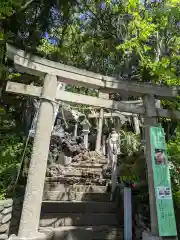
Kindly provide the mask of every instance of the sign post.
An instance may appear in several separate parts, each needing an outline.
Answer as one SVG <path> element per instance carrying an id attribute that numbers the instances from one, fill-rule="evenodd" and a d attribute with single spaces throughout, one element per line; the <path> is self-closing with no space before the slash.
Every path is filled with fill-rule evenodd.
<path id="1" fill-rule="evenodd" d="M 172 197 L 171 184 L 170 176 L 169 171 L 167 154 L 165 140 L 165 136 L 163 128 L 159 127 L 151 127 L 150 130 L 150 137 L 151 149 L 152 163 L 154 182 L 156 201 L 157 214 L 159 234 L 161 237 L 177 236 L 176 222 L 175 219 L 173 201 Z"/>

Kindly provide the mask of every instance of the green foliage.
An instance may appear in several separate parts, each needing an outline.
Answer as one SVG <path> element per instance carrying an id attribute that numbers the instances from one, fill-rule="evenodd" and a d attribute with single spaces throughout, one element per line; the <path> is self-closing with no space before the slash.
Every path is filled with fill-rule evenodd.
<path id="1" fill-rule="evenodd" d="M 170 158 L 170 160 L 177 168 L 180 167 L 180 148 L 179 144 L 180 140 L 180 130 L 178 127 L 176 131 L 176 136 L 175 140 L 171 140 L 168 144 L 168 151 Z"/>
<path id="2" fill-rule="evenodd" d="M 17 174 L 19 167 L 19 165 L 23 151 L 24 145 L 24 143 L 20 137 L 15 135 L 9 135 L 11 136 L 6 136 L 1 139 L 0 142 L 0 191 L 0 198 L 1 198 L 5 197 L 15 182 Z"/>
<path id="3" fill-rule="evenodd" d="M 120 134 L 120 140 L 121 144 L 122 152 L 128 155 L 132 155 L 135 151 L 136 152 L 140 151 L 141 142 L 140 141 L 140 136 L 135 134 L 131 132 L 129 132 L 121 131 Z"/>
<path id="4" fill-rule="evenodd" d="M 16 193 L 14 192 L 16 185 L 20 179 L 18 178 L 22 178 L 22 173 L 21 175 L 20 171 L 22 168 L 23 161 L 24 163 L 25 164 L 29 164 L 30 155 L 31 153 L 32 147 L 31 143 L 25 144 L 26 140 L 27 139 L 21 137 L 17 134 L 5 134 L 0 140 L 0 199 L 3 199 L 7 197 L 5 196 L 12 196 Z M 25 165 L 24 165 L 24 169 L 25 169 L 29 166 Z"/>
<path id="5" fill-rule="evenodd" d="M 19 0 L 15 1 L 11 0 L 1 0 L 0 5 L 0 17 L 1 21 L 3 19 L 5 19 L 12 15 L 14 12 L 15 11 L 21 6 L 22 3 L 23 5 L 23 0 Z"/>
<path id="6" fill-rule="evenodd" d="M 172 165 L 171 168 L 171 173 L 173 192 L 174 200 L 177 207 L 180 209 L 180 148 L 179 144 L 180 140 L 180 129 L 178 126 L 176 133 L 176 138 L 173 140 L 169 141 L 168 146 L 167 144 L 168 148 L 169 160 Z"/>

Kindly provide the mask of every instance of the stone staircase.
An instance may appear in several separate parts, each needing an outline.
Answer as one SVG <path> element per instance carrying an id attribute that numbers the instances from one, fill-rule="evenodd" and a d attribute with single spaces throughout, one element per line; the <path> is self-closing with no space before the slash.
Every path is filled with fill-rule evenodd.
<path id="1" fill-rule="evenodd" d="M 110 202 L 110 193 L 108 188 L 109 180 L 108 178 L 104 178 L 103 173 L 103 169 L 107 161 L 100 161 L 90 162 L 88 158 L 86 161 L 72 162 L 68 167 L 58 168 L 62 175 L 51 176 L 46 178 L 40 223 L 40 232 L 45 232 L 49 231 L 53 232 L 53 240 L 98 240 L 109 239 L 114 240 L 123 239 L 123 228 L 119 225 L 117 206 L 116 202 Z"/>
<path id="2" fill-rule="evenodd" d="M 44 232 L 48 230 L 53 232 L 53 239 L 56 240 L 77 240 L 75 239 L 82 240 L 86 239 L 89 240 L 95 240 L 110 239 L 114 240 L 123 239 L 123 229 L 119 225 L 117 220 L 116 211 L 116 204 L 111 202 L 79 201 L 74 202 L 72 201 L 68 201 L 52 202 L 48 201 L 43 203 L 40 224 L 40 231 Z"/>

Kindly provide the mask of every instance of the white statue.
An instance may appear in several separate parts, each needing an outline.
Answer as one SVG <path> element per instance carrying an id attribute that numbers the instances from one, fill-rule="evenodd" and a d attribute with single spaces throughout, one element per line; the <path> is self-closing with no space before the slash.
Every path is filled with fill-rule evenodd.
<path id="1" fill-rule="evenodd" d="M 112 130 L 108 138 L 108 164 L 111 165 L 112 169 L 111 178 L 112 190 L 111 195 L 112 193 L 111 198 L 112 198 L 114 190 L 115 190 L 117 181 L 117 156 L 120 152 L 119 135 L 115 130 L 116 129 L 112 129 Z"/>
<path id="2" fill-rule="evenodd" d="M 108 142 L 108 163 L 112 163 L 112 155 L 118 155 L 120 152 L 119 134 L 118 134 L 114 128 L 113 128 L 110 134 L 109 133 Z"/>

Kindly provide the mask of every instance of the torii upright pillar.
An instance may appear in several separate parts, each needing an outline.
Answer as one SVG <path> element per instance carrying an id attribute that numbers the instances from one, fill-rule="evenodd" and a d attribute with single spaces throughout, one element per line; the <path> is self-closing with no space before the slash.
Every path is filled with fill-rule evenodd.
<path id="1" fill-rule="evenodd" d="M 152 117 L 152 116 L 156 116 L 156 112 L 155 101 L 154 96 L 150 95 L 146 95 L 143 99 L 145 110 L 145 116 L 144 120 L 145 126 L 145 142 L 146 140 L 145 152 L 147 168 L 148 181 L 149 191 L 149 201 L 150 207 L 151 227 L 151 231 L 154 236 L 158 236 L 159 235 L 158 228 L 157 211 L 156 208 L 156 201 L 154 185 L 153 171 L 152 162 L 150 136 L 150 130 L 151 126 L 157 126 L 157 121 L 156 117 Z"/>
<path id="2" fill-rule="evenodd" d="M 99 115 L 99 119 L 97 128 L 97 132 L 96 147 L 96 151 L 99 152 L 101 148 L 102 131 L 103 127 L 104 110 L 103 108 L 102 108 L 101 107 Z M 99 92 L 99 96 L 100 98 L 109 99 L 109 94 L 105 92 Z"/>
<path id="3" fill-rule="evenodd" d="M 151 232 L 144 232 L 142 238 L 144 240 L 158 240 L 162 239 L 171 240 L 177 240 L 177 236 L 167 237 L 159 237 L 158 220 L 156 202 L 153 171 L 152 161 L 152 157 L 150 137 L 150 128 L 153 126 L 158 126 L 157 118 L 155 117 L 156 115 L 156 108 L 155 99 L 153 95 L 145 95 L 143 99 L 145 110 L 145 116 L 144 120 L 145 128 L 145 139 L 146 143 L 145 152 L 147 168 L 148 181 L 149 191 L 149 202 L 150 208 L 151 228 Z"/>
<path id="4" fill-rule="evenodd" d="M 32 153 L 27 182 L 22 212 L 19 229 L 18 237 L 23 238 L 33 238 L 38 236 L 38 231 L 40 215 L 44 184 L 46 171 L 49 148 L 50 140 L 52 129 L 54 113 L 54 107 L 53 101 L 55 100 L 57 85 L 57 77 L 50 75 L 46 75 L 44 81 L 44 85 L 41 96 L 41 101 L 37 123 Z"/>

